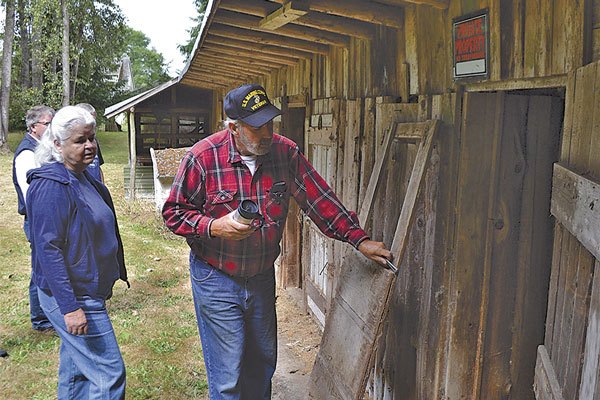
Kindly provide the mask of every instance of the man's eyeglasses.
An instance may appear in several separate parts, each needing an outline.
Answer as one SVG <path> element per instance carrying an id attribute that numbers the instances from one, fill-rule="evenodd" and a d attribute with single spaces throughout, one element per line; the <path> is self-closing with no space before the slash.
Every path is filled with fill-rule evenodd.
<path id="1" fill-rule="evenodd" d="M 36 123 L 36 124 L 40 124 L 46 126 L 47 126 L 52 122 L 50 121 L 45 122 L 39 121 L 37 122 Z"/>

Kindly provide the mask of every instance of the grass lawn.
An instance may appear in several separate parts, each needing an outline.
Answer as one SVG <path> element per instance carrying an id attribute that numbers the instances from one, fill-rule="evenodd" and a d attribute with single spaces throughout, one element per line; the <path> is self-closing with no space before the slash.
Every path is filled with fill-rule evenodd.
<path id="1" fill-rule="evenodd" d="M 127 369 L 127 398 L 132 399 L 208 399 L 205 374 L 190 288 L 187 256 L 188 248 L 184 240 L 169 233 L 151 204 L 124 200 L 122 171 L 127 159 L 128 142 L 126 132 L 98 132 L 105 162 L 103 171 L 116 206 L 120 229 L 123 239 L 131 289 L 120 281 L 115 285 L 113 298 L 109 301 L 108 308 Z M 22 228 L 22 218 L 17 213 L 17 202 L 12 180 L 12 156 L 0 155 L 0 244 L 0 347 L 8 351 L 11 357 L 0 359 L 0 397 L 13 400 L 24 399 L 51 399 L 56 397 L 59 339 L 32 331 L 29 320 L 28 289 L 30 270 L 30 252 Z M 13 150 L 20 141 L 22 134 L 9 134 L 9 145 Z"/>

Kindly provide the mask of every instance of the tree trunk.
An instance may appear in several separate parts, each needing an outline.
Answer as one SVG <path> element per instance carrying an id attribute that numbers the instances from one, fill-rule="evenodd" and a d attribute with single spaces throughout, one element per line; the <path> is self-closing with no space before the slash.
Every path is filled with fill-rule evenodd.
<path id="1" fill-rule="evenodd" d="M 20 33 L 21 61 L 21 72 L 20 87 L 25 88 L 31 88 L 31 78 L 30 59 L 31 55 L 30 48 L 30 36 L 29 31 L 30 19 L 30 15 L 25 12 L 25 0 L 18 0 L 18 14 L 19 18 L 18 25 Z"/>
<path id="2" fill-rule="evenodd" d="M 11 78 L 12 66 L 12 50 L 14 38 L 15 16 L 15 0 L 7 0 L 6 5 L 5 30 L 3 47 L 2 62 L 2 79 L 1 88 L 0 111 L 0 152 L 5 153 L 10 151 L 7 144 L 8 132 L 9 125 L 8 120 L 10 97 Z"/>
<path id="3" fill-rule="evenodd" d="M 62 55 L 62 69 L 63 91 L 63 106 L 68 106 L 70 99 L 70 66 L 69 47 L 70 43 L 69 34 L 69 21 L 68 4 L 68 0 L 61 0 L 62 15 L 63 21 Z"/>
<path id="4" fill-rule="evenodd" d="M 42 49 L 41 42 L 41 27 L 37 26 L 42 23 L 39 20 L 38 22 L 39 16 L 35 16 L 32 25 L 32 43 L 31 62 L 32 80 L 32 84 L 33 88 L 37 89 L 42 90 L 43 82 L 43 76 L 41 50 Z"/>
<path id="5" fill-rule="evenodd" d="M 78 77 L 80 61 L 80 53 L 82 48 L 83 36 L 83 27 L 80 25 L 77 30 L 77 42 L 75 46 L 76 55 L 74 61 L 73 70 L 72 77 L 73 75 L 72 81 L 73 83 L 71 89 L 71 100 L 73 103 L 76 96 Z"/>

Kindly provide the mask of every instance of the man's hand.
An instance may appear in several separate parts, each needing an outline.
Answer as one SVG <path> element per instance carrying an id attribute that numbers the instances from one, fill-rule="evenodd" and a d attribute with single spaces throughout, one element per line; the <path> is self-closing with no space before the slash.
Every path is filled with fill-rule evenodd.
<path id="1" fill-rule="evenodd" d="M 66 323 L 67 332 L 74 335 L 83 335 L 87 334 L 88 330 L 88 326 L 86 317 L 84 312 L 81 308 L 72 312 L 71 312 L 64 315 L 65 325 Z"/>
<path id="2" fill-rule="evenodd" d="M 368 258 L 378 263 L 383 266 L 386 266 L 386 259 L 392 261 L 392 255 L 390 251 L 385 248 L 385 244 L 383 242 L 379 242 L 367 239 L 360 243 L 358 247 L 359 251 Z"/>
<path id="3" fill-rule="evenodd" d="M 210 227 L 210 232 L 211 236 L 235 240 L 241 240 L 250 236 L 256 229 L 256 227 L 235 221 L 232 216 L 235 211 L 213 221 Z"/>

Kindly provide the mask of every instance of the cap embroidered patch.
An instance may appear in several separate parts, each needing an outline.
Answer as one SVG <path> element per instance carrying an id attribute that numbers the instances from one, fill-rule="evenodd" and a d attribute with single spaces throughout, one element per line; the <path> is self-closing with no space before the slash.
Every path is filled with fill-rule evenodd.
<path id="1" fill-rule="evenodd" d="M 247 111 L 254 112 L 264 106 L 269 104 L 268 99 L 265 92 L 261 90 L 253 90 L 252 92 L 248 93 L 242 102 L 241 107 Z"/>
<path id="2" fill-rule="evenodd" d="M 264 88 L 257 84 L 246 84 L 232 90 L 225 96 L 224 103 L 224 111 L 229 118 L 240 120 L 249 125 L 255 127 L 260 127 L 282 113 L 279 109 L 271 104 Z"/>

